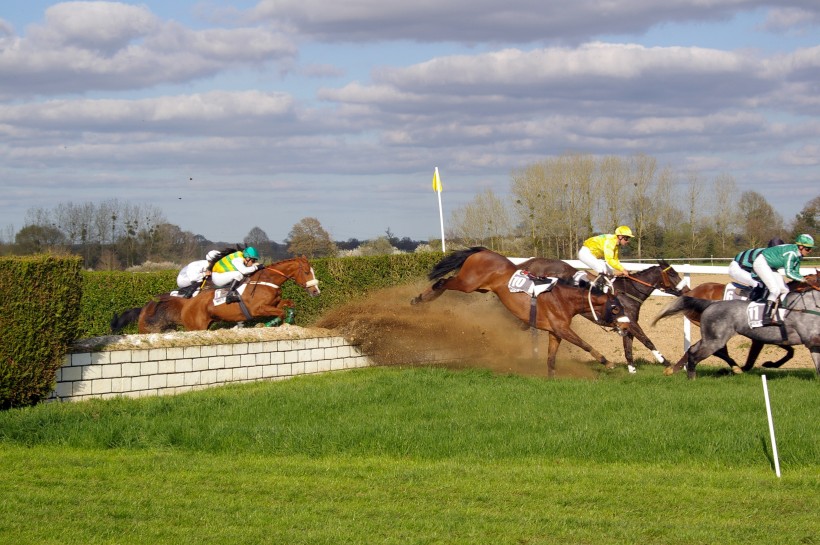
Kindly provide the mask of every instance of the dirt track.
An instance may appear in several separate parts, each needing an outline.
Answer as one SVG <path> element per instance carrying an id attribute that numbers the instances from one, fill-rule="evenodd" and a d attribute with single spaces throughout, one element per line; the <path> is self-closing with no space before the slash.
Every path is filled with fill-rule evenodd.
<path id="1" fill-rule="evenodd" d="M 349 304 L 322 317 L 317 326 L 336 330 L 357 341 L 383 365 L 411 363 L 417 355 L 433 350 L 459 356 L 480 366 L 504 372 L 546 376 L 547 334 L 539 333 L 539 360 L 532 359 L 532 337 L 492 294 L 447 292 L 431 303 L 411 306 L 409 300 L 429 285 L 420 283 L 413 286 L 381 290 L 358 302 Z M 673 299 L 666 297 L 652 297 L 643 304 L 639 323 L 666 358 L 675 361 L 683 354 L 683 318 L 678 316 L 665 319 L 653 327 L 651 321 Z M 577 316 L 573 321 L 573 327 L 580 335 L 610 360 L 622 365 L 624 361 L 621 337 Z M 560 347 L 556 366 L 558 376 L 594 377 L 602 368 L 580 349 L 564 341 Z M 737 337 L 730 342 L 729 349 L 735 360 L 742 364 L 750 343 L 747 338 Z M 813 367 L 810 355 L 806 347 L 796 347 L 795 358 L 782 368 Z M 653 355 L 637 340 L 634 344 L 635 359 L 640 365 L 656 364 Z M 766 346 L 759 360 L 779 359 L 784 350 L 774 346 Z M 714 275 L 693 275 L 692 284 L 728 280 Z M 712 357 L 700 364 L 726 367 L 722 360 Z M 693 343 L 698 339 L 699 329 L 692 326 Z"/>

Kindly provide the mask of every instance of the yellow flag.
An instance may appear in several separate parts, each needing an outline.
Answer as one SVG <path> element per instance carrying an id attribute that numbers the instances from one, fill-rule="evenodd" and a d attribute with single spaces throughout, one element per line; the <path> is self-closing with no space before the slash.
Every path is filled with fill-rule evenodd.
<path id="1" fill-rule="evenodd" d="M 433 190 L 437 192 L 441 192 L 443 188 L 442 189 L 442 184 L 439 175 L 438 169 L 436 166 L 435 169 L 433 177 L 432 186 Z"/>

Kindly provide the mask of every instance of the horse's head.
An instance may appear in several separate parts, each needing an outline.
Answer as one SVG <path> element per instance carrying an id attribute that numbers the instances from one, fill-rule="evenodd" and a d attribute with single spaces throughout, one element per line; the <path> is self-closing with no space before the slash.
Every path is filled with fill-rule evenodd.
<path id="1" fill-rule="evenodd" d="M 674 268 L 663 259 L 659 259 L 660 279 L 657 288 L 666 293 L 669 293 L 676 296 L 680 296 L 686 286 L 686 282 Z"/>
<path id="2" fill-rule="evenodd" d="M 319 281 L 316 277 L 315 272 L 305 255 L 303 255 L 295 259 L 298 264 L 298 268 L 294 278 L 295 282 L 304 288 L 312 298 L 320 294 Z"/>
<path id="3" fill-rule="evenodd" d="M 624 308 L 616 296 L 609 296 L 606 305 L 606 316 L 605 320 L 613 324 L 613 330 L 621 336 L 626 336 L 629 330 L 631 323 L 631 321 L 625 313 Z"/>
<path id="4" fill-rule="evenodd" d="M 305 256 L 298 257 L 289 259 L 266 266 L 262 271 L 269 274 L 280 275 L 286 280 L 292 280 L 307 291 L 312 298 L 320 294 L 320 290 L 318 286 L 319 282 L 316 278 L 313 269 Z"/>

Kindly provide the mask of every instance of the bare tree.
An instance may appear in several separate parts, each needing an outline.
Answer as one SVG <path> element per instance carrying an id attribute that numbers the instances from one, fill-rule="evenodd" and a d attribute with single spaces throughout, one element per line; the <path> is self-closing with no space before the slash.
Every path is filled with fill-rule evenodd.
<path id="1" fill-rule="evenodd" d="M 451 238 L 459 240 L 466 245 L 482 245 L 497 251 L 503 251 L 503 240 L 512 234 L 512 226 L 509 211 L 503 200 L 488 189 L 478 195 L 470 202 L 452 212 L 449 231 Z"/>
<path id="2" fill-rule="evenodd" d="M 712 218 L 712 222 L 717 232 L 717 237 L 720 243 L 721 257 L 728 257 L 727 246 L 727 241 L 734 238 L 733 228 L 736 224 L 736 214 L 733 212 L 734 208 L 734 197 L 737 191 L 735 180 L 731 175 L 725 174 L 720 174 L 713 182 L 713 201 L 714 208 Z"/>
<path id="3" fill-rule="evenodd" d="M 696 173 L 690 172 L 687 176 L 687 184 L 684 197 L 686 206 L 687 236 L 687 254 L 690 256 L 697 256 L 704 249 L 703 237 L 700 236 L 700 232 L 699 225 L 701 221 L 701 217 L 703 189 L 703 184 Z"/>
<path id="4" fill-rule="evenodd" d="M 631 195 L 629 201 L 629 209 L 633 233 L 635 234 L 638 258 L 642 256 L 642 238 L 646 233 L 654 205 L 652 201 L 652 186 L 655 181 L 657 166 L 656 158 L 639 153 L 632 158 L 630 175 L 632 186 Z"/>
<path id="5" fill-rule="evenodd" d="M 601 219 L 598 223 L 602 231 L 609 232 L 617 226 L 623 223 L 626 216 L 627 206 L 624 196 L 628 194 L 629 178 L 629 163 L 618 156 L 607 156 L 600 160 L 599 168 L 601 203 L 602 210 L 599 215 Z"/>

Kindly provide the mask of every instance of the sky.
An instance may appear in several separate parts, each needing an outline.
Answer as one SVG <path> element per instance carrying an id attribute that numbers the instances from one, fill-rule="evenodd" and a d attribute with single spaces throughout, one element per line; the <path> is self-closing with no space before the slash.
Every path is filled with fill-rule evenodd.
<path id="1" fill-rule="evenodd" d="M 512 170 L 565 153 L 629 156 L 645 153 L 678 174 L 694 173 L 705 182 L 728 173 L 741 191 L 756 190 L 789 222 L 820 190 L 820 3 L 815 0 L 492 0 L 256 0 L 148 0 L 141 2 L 56 2 L 40 0 L 8 0 L 0 11 L 0 233 L 21 230 L 31 209 L 109 200 L 157 206 L 171 223 L 213 241 L 240 242 L 255 226 L 280 243 L 303 217 L 316 217 L 335 240 L 376 238 L 386 233 L 414 239 L 439 238 L 439 207 L 430 183 L 435 166 L 441 174 L 444 218 L 487 189 L 506 196 Z"/>

